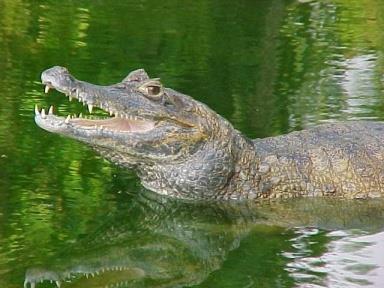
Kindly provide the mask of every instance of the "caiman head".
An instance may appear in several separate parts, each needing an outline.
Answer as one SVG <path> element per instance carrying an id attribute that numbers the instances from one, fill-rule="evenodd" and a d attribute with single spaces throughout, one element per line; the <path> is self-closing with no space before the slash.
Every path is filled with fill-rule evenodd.
<path id="1" fill-rule="evenodd" d="M 227 198 L 231 196 L 224 193 L 233 173 L 236 156 L 232 147 L 242 137 L 227 121 L 203 104 L 190 97 L 163 86 L 159 79 L 151 79 L 143 69 L 133 71 L 119 83 L 108 86 L 99 86 L 75 79 L 66 68 L 56 66 L 43 72 L 41 77 L 42 83 L 46 85 L 45 92 L 53 88 L 65 94 L 70 100 L 74 98 L 88 107 L 90 113 L 96 107 L 108 112 L 104 119 L 85 117 L 62 117 L 54 115 L 52 105 L 47 112 L 35 107 L 35 121 L 43 129 L 82 141 L 90 145 L 114 163 L 136 169 L 144 186 L 158 193 L 185 198 Z"/>

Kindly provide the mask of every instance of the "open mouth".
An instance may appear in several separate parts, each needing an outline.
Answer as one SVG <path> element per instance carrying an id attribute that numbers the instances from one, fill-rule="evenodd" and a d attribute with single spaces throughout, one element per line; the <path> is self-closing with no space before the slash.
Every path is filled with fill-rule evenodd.
<path id="1" fill-rule="evenodd" d="M 95 107 L 96 107 L 104 111 L 107 116 L 99 118 L 79 115 L 77 116 L 68 115 L 67 117 L 61 117 L 54 114 L 54 107 L 51 105 L 47 112 L 44 108 L 40 109 L 35 105 L 35 117 L 45 128 L 60 129 L 79 129 L 103 131 L 121 133 L 143 133 L 152 130 L 155 126 L 155 122 L 147 119 L 143 119 L 139 117 L 116 111 L 110 103 L 106 101 L 106 102 L 95 101 L 93 95 L 86 94 L 78 89 L 75 88 L 70 91 L 62 91 L 61 89 L 57 89 L 49 82 L 43 82 L 45 89 L 45 93 L 48 93 L 50 89 L 55 89 L 64 93 L 68 97 L 70 101 L 74 98 L 83 103 L 88 109 L 90 115 Z"/>

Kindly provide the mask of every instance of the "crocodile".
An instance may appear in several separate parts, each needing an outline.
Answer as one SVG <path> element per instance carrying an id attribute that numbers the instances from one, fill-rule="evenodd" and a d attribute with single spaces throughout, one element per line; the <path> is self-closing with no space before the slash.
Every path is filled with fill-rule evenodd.
<path id="1" fill-rule="evenodd" d="M 42 72 L 41 79 L 47 93 L 52 88 L 87 105 L 90 113 L 96 107 L 110 114 L 103 117 L 61 117 L 54 114 L 52 105 L 47 111 L 35 106 L 35 122 L 43 129 L 85 142 L 113 163 L 135 170 L 144 187 L 160 194 L 185 199 L 220 200 L 252 200 L 258 202 L 262 199 L 288 198 L 308 196 L 321 196 L 352 199 L 378 198 L 384 195 L 384 124 L 376 121 L 351 121 L 322 124 L 308 129 L 274 137 L 251 140 L 233 127 L 231 123 L 202 103 L 189 96 L 165 87 L 158 78 L 150 78 L 144 69 L 134 70 L 119 83 L 103 86 L 93 84 L 74 78 L 65 67 L 55 66 Z"/>

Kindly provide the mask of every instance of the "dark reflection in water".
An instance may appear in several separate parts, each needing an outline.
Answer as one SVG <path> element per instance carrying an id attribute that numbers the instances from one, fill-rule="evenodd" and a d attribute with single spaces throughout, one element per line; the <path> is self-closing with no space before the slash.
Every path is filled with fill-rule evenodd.
<path id="1" fill-rule="evenodd" d="M 380 0 L 335 0 L 327 1 L 293 0 L 223 1 L 206 0 L 183 3 L 179 1 L 61 1 L 1 0 L 0 8 L 0 287 L 13 288 L 43 280 L 37 287 L 52 287 L 48 280 L 59 281 L 63 287 L 103 287 L 114 284 L 129 287 L 251 287 L 382 286 L 384 262 L 378 256 L 383 249 L 382 201 L 364 202 L 299 200 L 261 205 L 185 203 L 153 196 L 142 189 L 133 173 L 119 169 L 101 159 L 85 145 L 39 130 L 33 122 L 33 107 L 37 103 L 41 106 L 55 105 L 60 115 L 87 111 L 77 103 L 70 103 L 57 92 L 43 95 L 39 77 L 41 71 L 53 65 L 67 66 L 78 78 L 101 84 L 109 84 L 120 80 L 131 70 L 143 67 L 154 77 L 160 77 L 166 85 L 186 93 L 206 103 L 232 122 L 236 128 L 252 138 L 275 135 L 329 121 L 359 119 L 384 119 L 383 58 L 384 2 Z"/>
<path id="2" fill-rule="evenodd" d="M 201 284 L 201 287 L 240 287 L 251 284 L 255 287 L 262 285 L 287 287 L 293 284 L 292 277 L 300 282 L 299 272 L 321 282 L 326 275 L 312 275 L 315 270 L 300 266 L 308 257 L 315 258 L 317 253 L 325 252 L 325 246 L 331 239 L 326 233 L 314 228 L 292 228 L 308 225 L 330 229 L 351 229 L 357 227 L 363 227 L 372 231 L 383 228 L 384 212 L 384 203 L 377 201 L 364 203 L 318 199 L 278 202 L 270 204 L 200 203 L 187 203 L 168 198 L 160 197 L 142 190 L 140 194 L 130 197 L 121 196 L 116 211 L 108 213 L 92 220 L 80 235 L 62 247 L 54 247 L 49 256 L 43 257 L 43 262 L 30 263 L 26 268 L 25 285 L 53 281 L 64 287 L 135 287 L 177 287 Z M 318 259 L 312 262 L 326 262 Z"/>

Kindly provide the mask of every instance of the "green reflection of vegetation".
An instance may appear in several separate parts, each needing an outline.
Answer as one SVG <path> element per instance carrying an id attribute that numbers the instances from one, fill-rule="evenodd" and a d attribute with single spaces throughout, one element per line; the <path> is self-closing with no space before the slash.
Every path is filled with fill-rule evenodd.
<path id="1" fill-rule="evenodd" d="M 383 44 L 382 21 L 381 12 L 383 11 L 384 6 L 382 1 L 374 0 L 365 0 L 361 1 L 355 0 L 351 1 L 343 0 L 336 0 L 334 1 L 339 8 L 337 28 L 338 28 L 338 35 L 343 43 L 350 43 L 358 52 L 358 49 L 366 50 L 368 48 L 376 48 L 380 49 L 382 42 Z"/>
<path id="2" fill-rule="evenodd" d="M 293 4 L 288 7 L 288 14 L 282 29 L 282 39 L 281 48 L 283 57 L 278 89 L 283 98 L 287 98 L 291 129 L 297 129 L 329 119 L 377 118 L 382 119 L 383 104 L 381 75 L 383 71 L 383 59 L 381 51 L 383 42 L 382 29 L 383 25 L 377 16 L 384 7 L 380 1 L 313 1 L 306 4 Z M 359 82 L 360 86 L 350 89 L 352 83 Z M 357 68 L 361 70 L 360 74 L 351 76 Z M 363 74 L 370 75 L 361 78 Z"/>
<path id="3" fill-rule="evenodd" d="M 77 103 L 69 103 L 56 92 L 44 97 L 39 82 L 40 71 L 52 65 L 66 65 L 78 78 L 103 84 L 115 82 L 122 78 L 131 70 L 142 67 L 155 77 L 160 76 L 166 85 L 191 95 L 205 102 L 233 122 L 235 126 L 250 137 L 268 136 L 300 128 L 329 119 L 347 119 L 355 117 L 369 117 L 383 119 L 384 103 L 382 95 L 383 87 L 383 22 L 384 4 L 378 0 L 345 0 L 300 2 L 279 0 L 245 1 L 192 1 L 182 4 L 178 1 L 80 1 L 55 1 L 1 0 L 0 6 L 0 180 L 0 287 L 19 287 L 22 271 L 5 274 L 13 267 L 21 267 L 24 261 L 43 262 L 56 246 L 72 241 L 87 231 L 87 227 L 95 216 L 119 209 L 113 200 L 117 191 L 128 190 L 137 191 L 135 178 L 98 158 L 94 152 L 79 143 L 39 130 L 33 122 L 33 107 L 36 102 L 46 107 L 53 103 L 60 114 L 84 111 Z M 352 70 L 348 61 L 367 55 L 372 56 L 368 82 L 357 95 L 347 93 L 345 87 L 345 71 Z M 359 111 L 349 110 L 351 99 L 360 101 Z M 279 247 L 279 237 L 272 231 L 273 245 Z M 209 278 L 206 283 L 213 283 L 218 279 Z M 265 242 L 265 251 L 272 243 Z"/>

